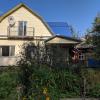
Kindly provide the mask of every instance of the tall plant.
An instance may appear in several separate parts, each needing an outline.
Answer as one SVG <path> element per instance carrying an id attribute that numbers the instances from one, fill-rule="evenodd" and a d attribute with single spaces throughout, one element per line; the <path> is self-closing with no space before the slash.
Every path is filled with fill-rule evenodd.
<path id="1" fill-rule="evenodd" d="M 100 16 L 97 16 L 95 19 L 93 27 L 93 36 L 92 36 L 94 47 L 95 45 L 95 51 L 96 57 L 99 61 L 100 59 Z"/>

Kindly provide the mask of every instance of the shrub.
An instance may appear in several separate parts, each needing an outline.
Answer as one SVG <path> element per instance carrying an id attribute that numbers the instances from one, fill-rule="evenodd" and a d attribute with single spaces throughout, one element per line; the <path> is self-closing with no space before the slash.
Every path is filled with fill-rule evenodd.
<path id="1" fill-rule="evenodd" d="M 11 71 L 4 71 L 0 72 L 0 99 L 5 100 L 17 100 L 17 91 L 16 90 L 17 82 L 16 77 L 17 79 L 17 72 L 13 71 L 9 72 Z"/>
<path id="2" fill-rule="evenodd" d="M 66 69 L 55 68 L 51 68 L 47 66 L 40 66 L 42 67 L 34 68 L 34 70 L 32 76 L 32 90 L 36 92 L 35 93 L 37 92 L 37 94 L 42 93 L 43 93 L 43 88 L 47 88 L 48 92 L 47 93 L 50 97 L 56 100 L 57 98 L 64 97 L 78 97 L 80 94 L 80 89 L 79 82 L 80 78 L 76 75 L 72 73 Z"/>

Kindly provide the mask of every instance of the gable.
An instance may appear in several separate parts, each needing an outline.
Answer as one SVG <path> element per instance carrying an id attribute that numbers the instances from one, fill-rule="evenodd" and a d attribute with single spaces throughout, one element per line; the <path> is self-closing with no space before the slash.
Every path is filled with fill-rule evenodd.
<path id="1" fill-rule="evenodd" d="M 77 44 L 81 42 L 79 40 L 71 39 L 73 38 L 69 38 L 62 36 L 64 37 L 60 36 L 55 36 L 47 40 L 46 41 L 47 44 Z"/>
<path id="2" fill-rule="evenodd" d="M 28 23 L 28 27 L 34 27 L 35 31 L 35 34 L 33 35 L 38 36 L 52 36 L 53 34 L 53 33 L 48 26 L 41 17 L 30 9 L 25 5 L 23 4 L 21 4 L 17 6 L 13 9 L 8 12 L 2 16 L 0 18 L 0 30 L 3 29 L 2 32 L 0 31 L 1 34 L 6 34 L 7 32 L 7 27 L 9 26 L 8 19 L 9 16 L 13 16 L 15 21 L 16 21 L 16 26 L 18 26 L 17 23 L 18 25 L 18 21 L 27 21 Z"/>

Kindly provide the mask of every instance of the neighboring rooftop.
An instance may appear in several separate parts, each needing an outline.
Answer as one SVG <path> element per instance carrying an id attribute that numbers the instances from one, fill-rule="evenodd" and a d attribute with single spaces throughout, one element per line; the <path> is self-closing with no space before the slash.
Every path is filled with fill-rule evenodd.
<path id="1" fill-rule="evenodd" d="M 72 37 L 72 33 L 70 28 L 69 25 L 65 22 L 47 22 L 47 23 L 53 32 L 57 35 L 64 35 L 70 37 Z"/>
<path id="2" fill-rule="evenodd" d="M 81 41 L 80 40 L 69 37 L 60 35 L 56 35 L 46 40 L 45 39 L 45 43 L 48 45 L 49 44 L 66 44 L 70 45 L 79 44 Z"/>

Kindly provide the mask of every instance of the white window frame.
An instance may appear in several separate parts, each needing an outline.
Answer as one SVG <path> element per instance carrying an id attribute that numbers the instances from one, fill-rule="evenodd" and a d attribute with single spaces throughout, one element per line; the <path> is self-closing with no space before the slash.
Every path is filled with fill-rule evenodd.
<path id="1" fill-rule="evenodd" d="M 15 46 L 13 45 L 3 45 L 1 46 L 0 47 L 0 57 L 11 57 L 15 56 Z M 2 53 L 2 47 L 4 47 L 7 46 L 9 47 L 9 56 L 3 56 Z M 12 56 L 12 46 L 13 48 L 14 46 L 14 51 L 13 52 L 14 52 Z"/>
<path id="2" fill-rule="evenodd" d="M 81 60 L 85 60 L 85 56 L 84 53 L 81 53 L 79 56 L 80 61 Z"/>
<path id="3" fill-rule="evenodd" d="M 20 24 L 19 23 L 22 22 L 22 35 L 17 34 L 20 36 L 26 36 L 27 34 L 27 21 L 19 21 L 18 26 L 20 27 Z M 24 28 L 26 22 L 26 35 L 25 32 Z M 19 31 L 19 30 L 18 29 L 18 31 Z"/>

